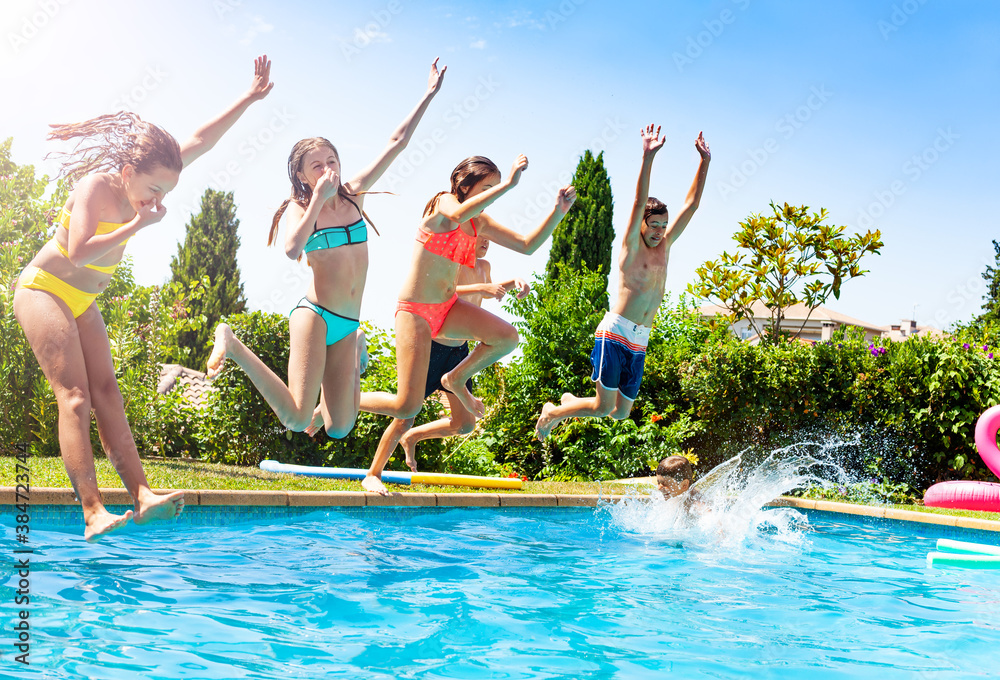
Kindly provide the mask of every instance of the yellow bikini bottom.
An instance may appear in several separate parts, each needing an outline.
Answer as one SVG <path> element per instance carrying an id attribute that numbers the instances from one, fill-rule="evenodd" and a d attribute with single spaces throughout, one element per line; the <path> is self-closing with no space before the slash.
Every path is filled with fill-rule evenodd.
<path id="1" fill-rule="evenodd" d="M 100 294 L 82 291 L 66 283 L 57 277 L 36 267 L 30 266 L 23 271 L 18 280 L 18 286 L 30 289 L 43 290 L 51 293 L 63 301 L 69 308 L 75 319 L 81 316 Z"/>

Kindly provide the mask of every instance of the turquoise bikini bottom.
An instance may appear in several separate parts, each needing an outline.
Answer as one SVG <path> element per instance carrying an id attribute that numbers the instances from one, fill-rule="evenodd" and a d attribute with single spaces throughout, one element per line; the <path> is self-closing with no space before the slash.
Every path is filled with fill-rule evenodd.
<path id="1" fill-rule="evenodd" d="M 331 345 L 357 331 L 360 326 L 359 320 L 341 316 L 303 297 L 291 311 L 289 315 L 299 308 L 309 309 L 319 315 L 325 322 L 327 327 L 326 342 L 327 346 Z"/>

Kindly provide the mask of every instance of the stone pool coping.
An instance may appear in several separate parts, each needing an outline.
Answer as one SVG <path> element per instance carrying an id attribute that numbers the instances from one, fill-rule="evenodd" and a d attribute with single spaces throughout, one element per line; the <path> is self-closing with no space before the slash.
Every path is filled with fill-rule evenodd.
<path id="1" fill-rule="evenodd" d="M 432 493 L 393 493 L 387 497 L 354 491 L 209 490 L 184 490 L 186 506 L 279 506 L 302 507 L 368 506 L 379 507 L 395 506 L 400 507 L 596 507 L 599 501 L 617 501 L 626 497 L 621 495 L 577 494 Z M 791 507 L 816 511 L 971 529 L 1000 532 L 1000 521 L 827 501 L 779 496 L 770 506 Z M 30 492 L 30 505 L 78 505 L 72 489 L 37 487 Z M 108 505 L 132 505 L 132 499 L 124 489 L 100 488 L 104 503 Z M 0 486 L 0 505 L 12 505 L 16 503 L 14 487 Z"/>

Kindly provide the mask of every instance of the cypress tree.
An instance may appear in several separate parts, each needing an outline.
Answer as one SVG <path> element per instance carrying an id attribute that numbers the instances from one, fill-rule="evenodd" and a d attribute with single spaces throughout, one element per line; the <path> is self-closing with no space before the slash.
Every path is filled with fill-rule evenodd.
<path id="1" fill-rule="evenodd" d="M 211 353 L 215 327 L 223 316 L 245 311 L 246 301 L 236 257 L 240 242 L 237 230 L 239 225 L 232 192 L 224 192 L 208 189 L 202 196 L 201 211 L 192 217 L 186 228 L 186 237 L 171 262 L 172 281 L 187 286 L 207 276 L 209 283 L 202 296 L 187 302 L 189 316 L 196 318 L 204 314 L 205 323 L 198 330 L 185 330 L 177 335 L 177 346 L 191 348 L 189 362 L 194 368 L 202 369 Z"/>
<path id="2" fill-rule="evenodd" d="M 611 261 L 611 252 L 615 234 L 612 223 L 613 201 L 610 182 L 603 160 L 603 152 L 595 157 L 588 149 L 581 158 L 574 174 L 572 183 L 577 193 L 577 200 L 569 212 L 554 232 L 545 276 L 550 281 L 558 278 L 560 268 L 569 267 L 578 271 L 585 269 L 600 272 L 603 278 L 605 292 L 598 302 L 604 309 L 608 308 L 607 284 Z"/>
<path id="3" fill-rule="evenodd" d="M 987 266 L 982 278 L 987 282 L 987 293 L 983 296 L 984 303 L 982 307 L 984 311 L 973 323 L 980 327 L 986 324 L 991 324 L 995 326 L 1000 319 L 1000 243 L 996 240 L 992 241 L 995 253 L 995 266 Z"/>

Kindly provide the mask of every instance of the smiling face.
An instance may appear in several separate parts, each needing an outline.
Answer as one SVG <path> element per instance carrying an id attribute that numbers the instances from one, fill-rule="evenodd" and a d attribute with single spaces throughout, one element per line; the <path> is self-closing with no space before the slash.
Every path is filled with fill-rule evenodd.
<path id="1" fill-rule="evenodd" d="M 334 181 L 339 184 L 341 170 L 339 157 L 332 147 L 320 146 L 307 152 L 302 158 L 296 177 L 311 188 L 315 187 L 320 178 L 327 169 L 331 170 L 335 176 Z"/>
<path id="2" fill-rule="evenodd" d="M 173 190 L 179 180 L 179 171 L 169 169 L 161 165 L 156 165 L 148 172 L 139 172 L 131 165 L 126 165 L 122 170 L 122 178 L 125 189 L 125 195 L 130 205 L 136 211 L 154 201 L 161 202 L 166 194 Z"/>

